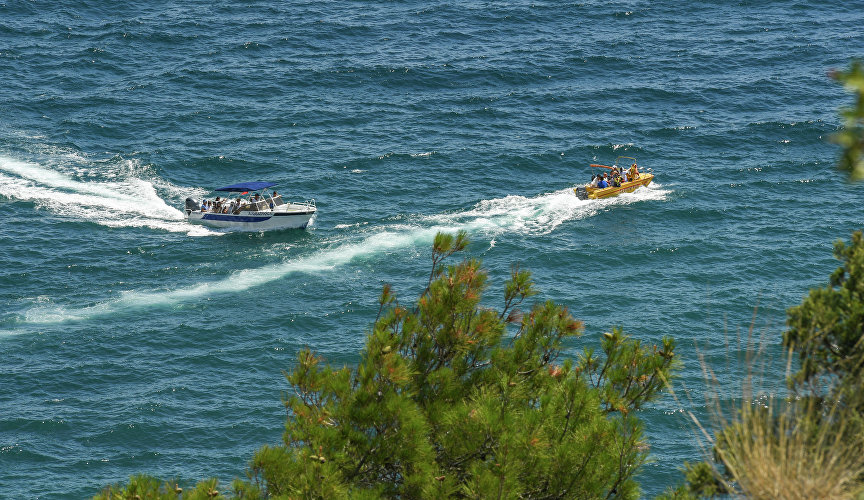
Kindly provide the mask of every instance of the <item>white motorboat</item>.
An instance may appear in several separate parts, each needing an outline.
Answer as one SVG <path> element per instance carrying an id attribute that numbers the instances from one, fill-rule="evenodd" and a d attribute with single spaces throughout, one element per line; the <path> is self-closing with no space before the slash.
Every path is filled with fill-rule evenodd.
<path id="1" fill-rule="evenodd" d="M 314 199 L 301 202 L 287 202 L 275 191 L 270 195 L 262 191 L 276 185 L 275 183 L 261 182 L 246 182 L 220 188 L 214 191 L 218 192 L 237 193 L 236 197 L 217 197 L 212 200 L 204 200 L 200 202 L 188 197 L 185 202 L 185 214 L 189 221 L 213 227 L 247 231 L 261 231 L 297 228 L 305 229 L 317 210 Z"/>

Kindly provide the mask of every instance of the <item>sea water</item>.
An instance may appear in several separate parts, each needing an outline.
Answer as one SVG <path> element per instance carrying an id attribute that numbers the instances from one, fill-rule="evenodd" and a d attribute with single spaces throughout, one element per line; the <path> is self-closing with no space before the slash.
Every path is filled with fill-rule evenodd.
<path id="1" fill-rule="evenodd" d="M 307 345 L 337 365 L 354 363 L 375 315 L 381 285 L 390 282 L 404 303 L 417 297 L 429 272 L 431 242 L 436 232 L 466 230 L 471 240 L 466 255 L 482 259 L 490 274 L 489 307 L 501 304 L 503 283 L 514 263 L 531 270 L 544 299 L 566 305 L 585 325 L 585 336 L 568 344 L 567 356 L 574 357 L 615 325 L 649 345 L 667 334 L 677 339 L 683 365 L 675 393 L 641 410 L 652 458 L 639 477 L 647 497 L 680 480 L 679 466 L 704 456 L 686 411 L 710 423 L 710 388 L 705 385 L 700 355 L 734 400 L 747 373 L 747 336 L 764 338 L 766 356 L 778 356 L 785 312 L 836 268 L 831 245 L 864 224 L 864 186 L 847 184 L 834 167 L 839 150 L 827 141 L 840 124 L 837 110 L 852 98 L 826 75 L 864 53 L 864 4 L 858 1 L 630 2 L 152 2 L 0 2 L 0 498 L 85 498 L 137 471 L 182 480 L 241 477 L 256 447 L 280 442 L 286 412 L 280 400 L 288 387 L 280 371 L 292 368 L 297 351 Z M 182 212 L 185 197 L 200 199 L 221 185 L 260 180 L 276 182 L 287 200 L 316 199 L 319 211 L 306 231 L 231 233 L 188 224 Z M 579 201 L 571 188 L 590 179 L 590 163 L 610 164 L 619 156 L 634 157 L 657 176 L 651 186 L 611 200 Z M 768 386 L 782 387 L 782 373 L 773 373 Z"/>

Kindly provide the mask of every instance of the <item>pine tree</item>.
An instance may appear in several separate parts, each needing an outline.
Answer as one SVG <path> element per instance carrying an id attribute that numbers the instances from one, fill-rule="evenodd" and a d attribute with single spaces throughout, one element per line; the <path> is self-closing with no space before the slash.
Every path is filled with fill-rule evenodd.
<path id="1" fill-rule="evenodd" d="M 283 445 L 260 448 L 251 463 L 251 483 L 271 497 L 436 498 L 637 498 L 640 492 L 634 477 L 649 453 L 636 411 L 659 395 L 677 362 L 672 339 L 664 338 L 661 346 L 646 347 L 617 330 L 603 335 L 601 356 L 588 349 L 576 360 L 563 357 L 564 344 L 582 334 L 583 326 L 564 307 L 548 302 L 536 304 L 524 314 L 519 307 L 537 292 L 528 272 L 514 268 L 505 286 L 502 309 L 496 310 L 481 305 L 488 278 L 476 259 L 445 267 L 443 260 L 467 245 L 465 234 L 438 234 L 433 244 L 432 269 L 426 289 L 411 307 L 402 306 L 388 286 L 381 292 L 379 313 L 356 368 L 332 368 L 307 348 L 299 353 L 295 368 L 285 375 L 294 392 L 285 402 L 288 413 Z"/>

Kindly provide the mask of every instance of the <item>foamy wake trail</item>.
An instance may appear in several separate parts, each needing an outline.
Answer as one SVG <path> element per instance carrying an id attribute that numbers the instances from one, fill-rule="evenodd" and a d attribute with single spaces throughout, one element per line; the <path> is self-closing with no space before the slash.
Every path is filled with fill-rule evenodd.
<path id="1" fill-rule="evenodd" d="M 431 242 L 436 232 L 435 228 L 407 231 L 383 231 L 367 237 L 360 242 L 340 245 L 308 256 L 258 268 L 237 271 L 222 280 L 198 284 L 170 291 L 146 292 L 131 291 L 122 293 L 119 298 L 88 307 L 69 309 L 62 307 L 36 307 L 26 312 L 24 316 L 25 323 L 40 324 L 87 320 L 126 311 L 158 307 L 170 307 L 181 303 L 202 300 L 221 295 L 241 293 L 296 273 L 312 273 L 329 271 L 359 259 L 425 242 Z"/>
<path id="2" fill-rule="evenodd" d="M 33 163 L 0 156 L 0 196 L 15 200 L 28 201 L 55 214 L 89 221 L 110 227 L 146 227 L 176 232 L 184 232 L 195 235 L 202 234 L 217 234 L 202 227 L 188 224 L 180 210 L 170 206 L 159 196 L 153 183 L 136 177 L 128 177 L 111 182 L 79 181 L 64 173 Z"/>
<path id="3" fill-rule="evenodd" d="M 578 200 L 571 188 L 534 197 L 513 196 L 480 202 L 471 209 L 456 213 L 422 217 L 423 226 L 388 226 L 356 243 L 345 243 L 278 264 L 237 271 L 222 280 L 198 284 L 170 291 L 141 292 L 137 291 L 123 292 L 119 298 L 84 308 L 71 308 L 38 306 L 26 312 L 24 318 L 26 323 L 39 324 L 86 320 L 125 311 L 157 307 L 172 307 L 185 302 L 192 302 L 222 295 L 241 293 L 297 273 L 327 272 L 346 265 L 357 259 L 366 258 L 395 250 L 431 242 L 437 232 L 455 232 L 460 230 L 487 235 L 494 242 L 495 236 L 504 233 L 547 234 L 566 221 L 588 217 L 611 206 L 649 200 L 663 200 L 668 192 L 660 186 L 654 185 L 607 200 Z"/>
<path id="4" fill-rule="evenodd" d="M 514 233 L 528 235 L 548 234 L 567 221 L 587 218 L 616 205 L 625 205 L 640 201 L 663 200 L 669 192 L 656 183 L 631 193 L 625 193 L 617 197 L 600 200 L 579 200 L 571 187 L 565 189 L 532 197 L 513 195 L 502 198 L 481 201 L 471 209 L 456 213 L 428 216 L 427 220 L 452 226 L 472 232 L 479 232 L 492 238 L 502 233 Z"/>

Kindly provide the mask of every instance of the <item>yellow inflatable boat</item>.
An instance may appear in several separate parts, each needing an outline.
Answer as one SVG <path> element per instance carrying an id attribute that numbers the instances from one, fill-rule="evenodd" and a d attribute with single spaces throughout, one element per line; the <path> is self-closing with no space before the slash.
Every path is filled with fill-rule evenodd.
<path id="1" fill-rule="evenodd" d="M 617 196 L 622 193 L 627 193 L 632 192 L 640 187 L 649 185 L 655 176 L 650 172 L 637 172 L 634 179 L 625 182 L 621 181 L 620 186 L 611 185 L 605 188 L 592 187 L 588 185 L 574 188 L 574 192 L 579 199 L 599 199 Z M 603 168 L 614 172 L 617 168 L 619 172 L 623 169 L 618 166 L 621 159 L 632 160 L 632 165 L 636 165 L 635 158 L 622 156 L 617 158 L 614 167 L 596 164 L 591 164 L 591 168 Z M 628 168 L 625 168 L 629 173 L 634 171 Z"/>

